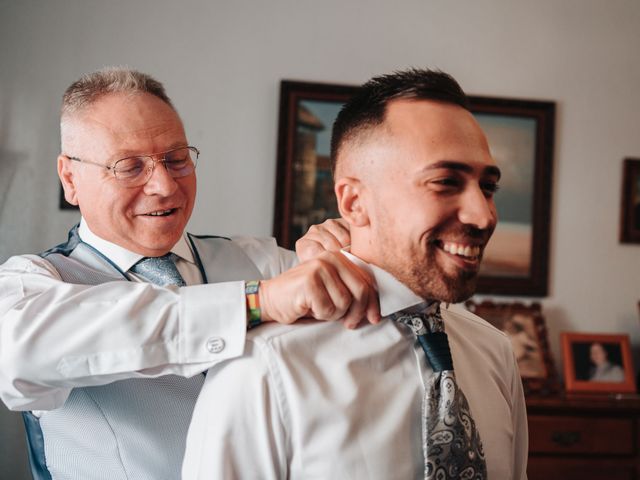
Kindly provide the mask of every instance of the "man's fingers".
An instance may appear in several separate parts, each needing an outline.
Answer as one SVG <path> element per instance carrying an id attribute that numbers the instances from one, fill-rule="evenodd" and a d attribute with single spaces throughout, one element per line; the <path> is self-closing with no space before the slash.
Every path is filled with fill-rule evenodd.
<path id="1" fill-rule="evenodd" d="M 296 242 L 296 249 L 297 253 L 301 248 L 307 248 L 310 246 L 314 246 L 311 248 L 316 248 L 320 247 L 322 251 L 339 251 L 342 247 L 340 240 L 336 235 L 337 229 L 335 233 L 321 226 L 314 225 L 310 228 L 307 234 Z M 350 238 L 347 231 L 347 238 L 349 241 Z M 341 233 L 342 237 L 344 237 L 344 233 Z"/>
<path id="2" fill-rule="evenodd" d="M 323 250 L 327 251 L 336 252 L 341 250 L 342 246 L 338 240 L 333 234 L 329 234 L 325 231 L 313 237 L 313 241 L 320 246 Z"/>
<path id="3" fill-rule="evenodd" d="M 326 251 L 325 247 L 322 244 L 307 237 L 303 237 L 296 242 L 295 246 L 295 250 L 297 255 L 300 262 L 304 262 L 312 259 L 317 257 L 325 251 Z"/>
<path id="4" fill-rule="evenodd" d="M 375 324 L 379 323 L 381 319 L 377 291 L 370 285 L 367 284 L 363 291 L 359 296 L 354 296 L 349 309 L 342 320 L 347 328 L 355 328 L 360 324 L 362 320 L 366 318 L 370 323 Z"/>
<path id="5" fill-rule="evenodd" d="M 312 311 L 314 318 L 322 320 L 334 321 L 343 317 L 349 308 L 352 301 L 352 295 L 348 287 L 335 268 L 328 268 L 319 268 L 318 275 L 319 284 L 310 288 L 309 295 L 312 299 Z M 320 295 L 321 292 L 327 295 Z"/>
<path id="6" fill-rule="evenodd" d="M 355 328 L 365 316 L 372 323 L 379 321 L 379 307 L 373 279 L 365 272 L 339 253 L 324 252 L 319 258 L 304 263 L 270 280 L 266 280 L 261 283 L 260 298 L 264 321 L 274 320 L 283 323 L 290 323 L 302 317 L 310 316 L 319 320 L 344 320 L 346 327 Z"/>
<path id="7" fill-rule="evenodd" d="M 381 320 L 380 307 L 379 302 L 379 298 L 376 290 L 373 290 L 373 294 L 369 295 L 366 311 L 366 317 L 368 321 L 372 324 L 378 324 Z"/>
<path id="8" fill-rule="evenodd" d="M 365 271 L 349 261 L 346 257 L 339 255 L 337 258 L 337 271 L 340 276 L 340 280 L 344 283 L 350 294 L 350 303 L 349 308 L 342 319 L 347 328 L 355 328 L 366 317 L 371 323 L 378 323 L 380 319 L 377 291 L 376 291 L 373 278 Z"/>
<path id="9" fill-rule="evenodd" d="M 321 225 L 335 240 L 338 244 L 340 249 L 350 245 L 351 241 L 349 226 L 345 220 L 341 219 L 330 219 L 326 221 Z"/>
<path id="10" fill-rule="evenodd" d="M 366 312 L 366 308 L 368 304 L 367 300 L 369 296 L 366 292 L 365 298 L 355 299 L 352 302 L 348 311 L 347 311 L 342 319 L 345 327 L 351 329 L 355 329 L 361 322 L 365 318 Z"/>
<path id="11" fill-rule="evenodd" d="M 313 292 L 310 296 L 310 304 L 309 315 L 315 319 L 319 320 L 330 321 L 336 320 L 340 318 L 348 307 L 348 303 L 344 310 L 340 309 L 336 304 L 336 297 L 341 295 L 336 288 L 327 288 L 326 283 L 321 283 L 314 288 Z M 345 291 L 342 295 L 348 295 Z"/>
<path id="12" fill-rule="evenodd" d="M 371 274 L 365 270 L 358 268 L 359 272 L 364 277 L 368 287 L 368 294 L 366 303 L 365 314 L 368 321 L 372 324 L 376 324 L 380 322 L 381 318 L 378 292 L 375 281 Z"/>
<path id="13" fill-rule="evenodd" d="M 330 219 L 319 225 L 312 226 L 306 234 L 297 241 L 295 246 L 297 255 L 301 262 L 316 258 L 324 251 L 331 251 L 336 252 L 350 244 L 350 236 L 348 224 L 343 219 Z"/>

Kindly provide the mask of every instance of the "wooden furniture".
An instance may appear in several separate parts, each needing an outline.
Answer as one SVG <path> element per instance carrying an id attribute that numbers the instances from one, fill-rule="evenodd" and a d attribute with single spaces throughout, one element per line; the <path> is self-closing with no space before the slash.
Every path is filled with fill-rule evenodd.
<path id="1" fill-rule="evenodd" d="M 529 451 L 528 480 L 640 480 L 640 395 L 579 395 L 569 396 L 565 395 L 542 397 L 527 397 L 530 445 Z"/>

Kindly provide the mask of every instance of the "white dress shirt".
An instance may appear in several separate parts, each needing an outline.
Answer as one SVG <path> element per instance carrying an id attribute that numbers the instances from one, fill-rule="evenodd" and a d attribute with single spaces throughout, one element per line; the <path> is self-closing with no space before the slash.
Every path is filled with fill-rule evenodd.
<path id="1" fill-rule="evenodd" d="M 117 380 L 173 374 L 192 376 L 219 362 L 242 354 L 245 346 L 246 324 L 246 303 L 243 281 L 198 285 L 202 280 L 189 245 L 183 236 L 172 251 L 180 257 L 177 266 L 189 287 L 164 287 L 138 281 L 117 281 L 94 286 L 64 283 L 57 272 L 47 260 L 35 255 L 14 256 L 0 267 L 0 397 L 9 408 L 15 410 L 51 410 L 63 405 L 72 388 L 106 384 Z M 291 267 L 297 261 L 294 253 L 279 248 L 273 239 L 233 238 L 267 279 Z M 125 272 L 142 257 L 94 235 L 83 220 L 79 230 L 80 237 Z M 211 338 L 222 339 L 223 348 L 207 349 L 207 341 Z M 125 274 L 129 279 L 136 280 L 133 274 Z"/>
<path id="2" fill-rule="evenodd" d="M 424 479 L 420 415 L 425 378 L 432 373 L 426 362 L 424 353 L 407 327 L 385 319 L 380 325 L 364 325 L 355 330 L 347 330 L 339 323 L 308 322 L 289 326 L 270 324 L 248 332 L 246 353 L 240 358 L 218 364 L 209 370 L 192 418 L 183 468 L 184 480 L 210 480 L 222 478 L 255 479 Z M 486 454 L 489 480 L 526 479 L 528 434 L 522 384 L 508 337 L 483 320 L 458 306 L 442 307 L 442 313 L 449 339 L 457 379 L 469 402 Z M 380 294 L 381 312 L 384 316 L 424 301 L 385 271 L 370 266 Z"/>

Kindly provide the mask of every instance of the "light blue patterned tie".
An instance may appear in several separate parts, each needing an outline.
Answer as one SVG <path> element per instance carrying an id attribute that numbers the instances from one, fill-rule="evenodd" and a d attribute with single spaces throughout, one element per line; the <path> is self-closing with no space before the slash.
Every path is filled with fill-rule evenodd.
<path id="1" fill-rule="evenodd" d="M 451 355 L 438 301 L 411 312 L 403 311 L 393 314 L 391 318 L 410 327 L 425 352 L 428 364 L 433 368 L 433 374 L 427 379 L 423 401 L 422 429 L 425 464 L 425 479 L 432 480 L 464 479 L 485 480 L 487 476 L 485 457 L 480 437 L 472 417 L 466 397 L 456 383 Z"/>
<path id="2" fill-rule="evenodd" d="M 130 271 L 145 278 L 154 284 L 162 286 L 175 285 L 181 287 L 187 285 L 177 269 L 174 261 L 179 257 L 173 253 L 169 253 L 159 257 L 145 257 L 133 266 Z"/>

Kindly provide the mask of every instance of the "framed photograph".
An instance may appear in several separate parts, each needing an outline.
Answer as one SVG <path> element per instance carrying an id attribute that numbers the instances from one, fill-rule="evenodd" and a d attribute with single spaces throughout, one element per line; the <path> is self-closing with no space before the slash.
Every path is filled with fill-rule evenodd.
<path id="1" fill-rule="evenodd" d="M 518 303 L 496 303 L 489 301 L 478 303 L 469 300 L 466 305 L 469 310 L 482 318 L 500 330 L 506 333 L 511 341 L 526 394 L 547 394 L 559 391 L 558 377 L 550 351 L 546 326 L 540 304 L 536 303 L 529 305 Z"/>
<path id="2" fill-rule="evenodd" d="M 548 261 L 552 166 L 555 113 L 555 104 L 551 102 L 469 96 L 471 110 L 487 135 L 492 153 L 502 170 L 501 189 L 496 199 L 500 222 L 485 252 L 477 292 L 500 295 L 545 296 L 548 290 Z M 274 225 L 274 235 L 282 246 L 293 249 L 296 240 L 304 234 L 310 225 L 338 216 L 329 164 L 331 127 L 341 107 L 358 89 L 353 86 L 287 81 L 281 82 L 278 152 Z"/>
<path id="3" fill-rule="evenodd" d="M 640 159 L 632 159 L 628 158 L 624 160 L 623 167 L 622 199 L 621 206 L 620 235 L 620 243 L 640 243 Z"/>
<path id="4" fill-rule="evenodd" d="M 625 334 L 606 334 L 563 332 L 561 337 L 564 365 L 566 392 L 634 393 L 636 390 L 631 353 L 629 336 Z"/>

